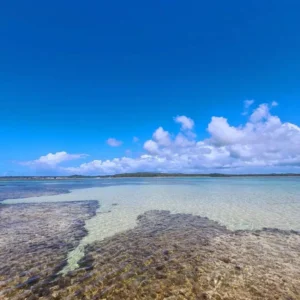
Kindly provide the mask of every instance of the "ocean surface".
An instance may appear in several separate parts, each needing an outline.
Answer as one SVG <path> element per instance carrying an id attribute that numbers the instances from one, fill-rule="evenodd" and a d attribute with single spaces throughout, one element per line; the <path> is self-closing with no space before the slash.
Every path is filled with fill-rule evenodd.
<path id="1" fill-rule="evenodd" d="M 34 181 L 0 181 L 0 200 L 3 204 L 71 201 L 86 200 L 98 200 L 101 212 L 111 210 L 113 205 L 111 220 L 118 212 L 119 219 L 125 223 L 119 225 L 121 230 L 130 217 L 138 213 L 151 209 L 164 209 L 172 212 L 189 213 L 208 217 L 226 226 L 230 229 L 259 229 L 263 227 L 276 227 L 274 228 L 300 230 L 300 177 L 242 177 L 238 178 L 144 178 L 64 180 Z"/>
<path id="2" fill-rule="evenodd" d="M 79 268 L 80 262 L 86 254 L 87 247 L 123 232 L 137 228 L 139 217 L 149 211 L 168 211 L 172 214 L 181 214 L 205 217 L 224 226 L 229 230 L 260 230 L 264 228 L 276 228 L 284 230 L 300 231 L 300 177 L 250 177 L 228 178 L 212 178 L 137 178 L 115 179 L 56 180 L 42 181 L 0 181 L 0 202 L 4 208 L 8 203 L 13 216 L 13 207 L 23 209 L 22 204 L 34 204 L 25 209 L 38 210 L 39 206 L 56 202 L 58 211 L 61 203 L 63 210 L 56 221 L 56 227 L 67 226 L 66 220 L 74 217 L 76 206 L 72 211 L 73 216 L 68 216 L 65 202 L 88 203 L 96 203 L 98 207 L 95 213 L 85 218 L 84 228 L 86 232 L 74 247 L 69 249 L 67 253 L 67 262 L 58 273 L 63 275 Z M 43 214 L 50 213 L 50 208 L 42 208 Z M 182 217 L 178 217 L 179 227 Z M 33 232 L 35 228 L 29 228 L 28 230 Z M 37 213 L 37 218 L 44 218 Z M 185 222 L 185 226 L 193 226 Z M 43 220 L 41 220 L 39 224 L 43 224 Z"/>

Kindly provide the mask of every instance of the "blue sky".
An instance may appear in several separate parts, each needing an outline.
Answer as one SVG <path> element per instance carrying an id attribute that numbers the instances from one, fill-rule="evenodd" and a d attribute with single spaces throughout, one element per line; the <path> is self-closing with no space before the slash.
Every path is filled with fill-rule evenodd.
<path id="1" fill-rule="evenodd" d="M 0 118 L 1 122 L 0 175 L 49 174 L 62 174 L 77 173 L 96 174 L 146 170 L 194 172 L 216 171 L 237 172 L 297 171 L 300 164 L 300 141 L 298 129 L 300 124 L 300 72 L 299 1 L 87 1 L 10 1 L 1 5 L 0 16 Z M 180 115 L 194 120 L 193 128 L 184 128 L 184 123 L 173 120 Z M 251 114 L 264 104 L 259 121 L 251 121 Z M 153 135 L 160 126 L 165 140 L 154 139 Z M 149 139 L 157 144 L 157 149 L 148 151 Z M 255 100 L 245 114 L 245 100 Z M 229 137 L 237 133 L 237 138 L 230 141 L 219 134 Z M 228 126 L 220 118 L 213 121 L 212 117 L 226 117 Z M 270 128 L 273 121 L 278 125 Z M 243 136 L 252 136 L 249 141 Z M 277 116 L 281 123 L 274 121 Z M 279 105 L 271 105 L 274 100 Z"/>

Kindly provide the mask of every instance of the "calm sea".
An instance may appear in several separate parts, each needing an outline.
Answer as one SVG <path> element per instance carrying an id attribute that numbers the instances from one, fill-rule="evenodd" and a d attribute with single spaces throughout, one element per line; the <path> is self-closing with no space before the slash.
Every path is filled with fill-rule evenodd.
<path id="1" fill-rule="evenodd" d="M 165 209 L 174 212 L 183 212 L 197 214 L 211 218 L 233 229 L 252 229 L 264 227 L 276 227 L 284 229 L 300 230 L 300 177 L 242 177 L 238 178 L 143 178 L 83 180 L 16 181 L 0 181 L 0 201 L 6 199 L 3 203 L 32 202 L 38 202 L 49 201 L 53 202 L 83 200 L 97 200 L 103 209 L 108 209 L 113 202 L 118 202 L 118 206 L 113 207 L 115 211 L 126 213 L 131 210 L 139 213 L 149 209 Z"/>
<path id="2" fill-rule="evenodd" d="M 84 257 L 84 249 L 87 245 L 118 233 L 135 227 L 138 216 L 149 210 L 167 210 L 173 213 L 185 213 L 207 217 L 233 230 L 241 229 L 246 230 L 260 229 L 264 227 L 300 230 L 300 177 L 240 177 L 238 178 L 145 178 L 111 179 L 60 181 L 17 181 L 1 182 L 0 195 L 3 204 L 53 202 L 81 201 L 94 200 L 99 202 L 99 208 L 95 216 L 86 221 L 85 227 L 88 233 L 80 242 L 79 246 L 69 253 L 67 271 L 75 269 L 80 258 Z"/>

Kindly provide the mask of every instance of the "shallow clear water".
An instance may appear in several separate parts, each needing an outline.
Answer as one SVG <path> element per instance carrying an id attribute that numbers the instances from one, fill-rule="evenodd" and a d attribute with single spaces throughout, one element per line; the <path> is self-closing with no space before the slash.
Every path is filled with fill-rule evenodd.
<path id="1" fill-rule="evenodd" d="M 15 199 L 7 199 L 2 203 L 22 203 L 57 202 L 87 200 L 96 200 L 101 204 L 97 214 L 86 222 L 87 235 L 76 249 L 69 253 L 69 264 L 66 270 L 75 268 L 79 259 L 83 256 L 86 245 L 114 234 L 134 227 L 138 216 L 148 210 L 168 210 L 174 213 L 187 213 L 205 216 L 226 226 L 230 229 L 259 229 L 263 227 L 273 227 L 283 229 L 300 230 L 300 178 L 296 177 L 282 178 L 266 177 L 262 178 L 160 178 L 87 180 L 69 181 L 27 182 L 18 183 L 14 188 L 28 186 L 33 189 L 37 187 L 46 189 L 47 185 L 52 185 L 58 192 L 62 189 L 71 188 L 71 192 L 67 194 L 53 195 Z"/>
<path id="2" fill-rule="evenodd" d="M 125 213 L 130 215 L 137 211 L 143 211 L 149 209 L 166 209 L 175 212 L 187 212 L 209 217 L 223 224 L 232 229 L 251 229 L 265 227 L 276 227 L 286 229 L 300 229 L 300 219 L 297 217 L 300 211 L 300 177 L 279 177 L 244 178 L 142 178 L 89 180 L 35 181 L 23 181 L 1 182 L 0 191 L 1 199 L 6 199 L 3 203 L 55 202 L 85 200 L 98 200 L 101 207 L 99 211 L 104 212 L 113 209 L 110 218 L 117 212 L 121 215 Z M 28 198 L 8 199 L 11 191 L 20 191 L 31 192 Z M 32 197 L 36 192 L 47 193 L 50 187 L 57 194 L 70 190 L 70 194 L 50 195 Z M 115 201 L 118 205 L 111 207 Z"/>

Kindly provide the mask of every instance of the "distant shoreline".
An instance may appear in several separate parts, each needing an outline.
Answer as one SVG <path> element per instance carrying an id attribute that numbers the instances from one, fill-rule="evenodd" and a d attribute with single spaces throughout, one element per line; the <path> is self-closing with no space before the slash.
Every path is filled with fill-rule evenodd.
<path id="1" fill-rule="evenodd" d="M 300 174 L 292 173 L 280 173 L 258 174 L 222 174 L 218 173 L 204 174 L 196 174 L 174 173 L 126 173 L 122 174 L 91 176 L 78 175 L 64 176 L 1 176 L 0 181 L 25 180 L 42 180 L 40 181 L 47 180 L 68 180 L 73 179 L 71 180 L 82 179 L 108 179 L 131 178 L 194 178 L 205 177 L 216 178 L 239 177 L 299 177 Z"/>

